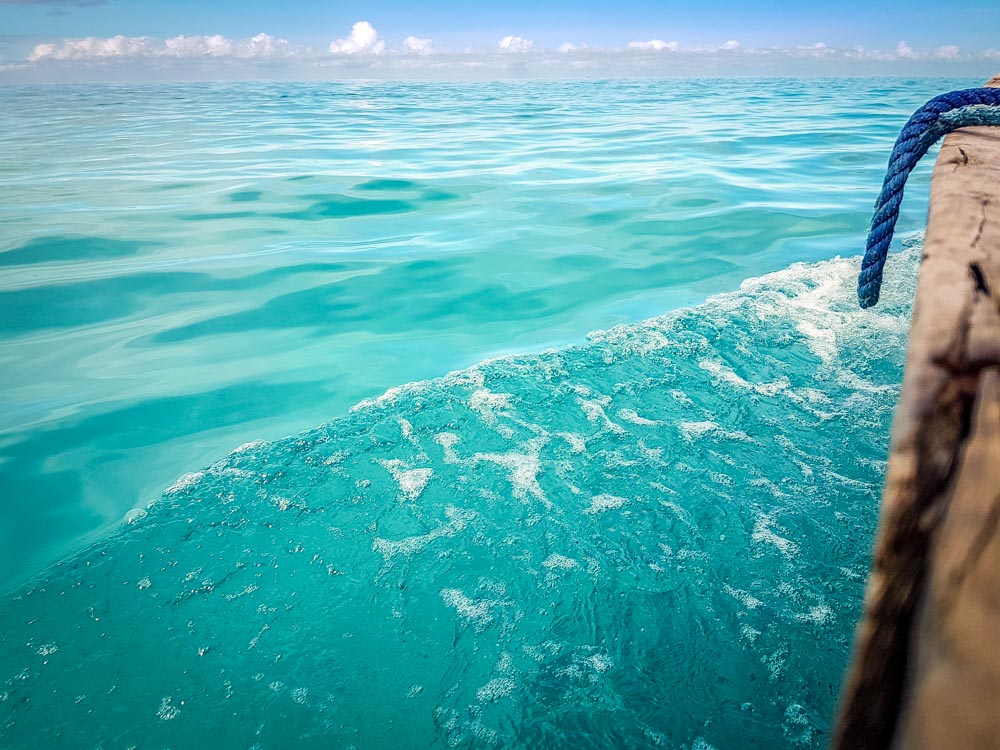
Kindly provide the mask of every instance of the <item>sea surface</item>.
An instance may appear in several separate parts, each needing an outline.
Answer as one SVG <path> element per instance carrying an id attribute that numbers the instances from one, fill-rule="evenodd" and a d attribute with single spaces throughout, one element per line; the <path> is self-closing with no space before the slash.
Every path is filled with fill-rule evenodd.
<path id="1" fill-rule="evenodd" d="M 61 748 L 532 747 L 796 748 L 824 746 L 862 596 L 919 258 L 931 159 L 913 174 L 881 305 L 859 311 L 852 284 L 891 142 L 911 111 L 932 95 L 977 81 L 928 79 L 722 79 L 450 84 L 385 83 L 45 86 L 0 88 L 0 591 L 0 746 Z"/>

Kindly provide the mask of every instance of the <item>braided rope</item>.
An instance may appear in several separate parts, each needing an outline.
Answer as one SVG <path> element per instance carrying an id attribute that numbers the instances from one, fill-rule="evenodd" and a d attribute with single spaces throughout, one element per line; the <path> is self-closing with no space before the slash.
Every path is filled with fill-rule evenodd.
<path id="1" fill-rule="evenodd" d="M 878 303 L 882 282 L 883 270 L 903 196 L 906 179 L 921 158 L 941 137 L 959 128 L 986 125 L 1000 126 L 1000 88 L 973 88 L 946 93 L 930 100 L 913 114 L 902 130 L 894 145 L 881 191 L 877 199 L 858 282 L 858 297 L 861 308 L 871 307 Z"/>

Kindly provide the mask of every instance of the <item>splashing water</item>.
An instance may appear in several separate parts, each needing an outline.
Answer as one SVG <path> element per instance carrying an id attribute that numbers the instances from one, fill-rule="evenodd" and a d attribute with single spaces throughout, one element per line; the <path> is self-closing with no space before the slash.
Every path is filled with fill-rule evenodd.
<path id="1" fill-rule="evenodd" d="M 856 258 L 803 264 L 744 282 L 739 290 L 644 323 L 591 334 L 586 345 L 488 361 L 445 377 L 398 387 L 321 427 L 278 442 L 248 444 L 203 471 L 185 477 L 115 533 L 53 569 L 3 603 L 0 616 L 0 743 L 5 747 L 305 748 L 310 747 L 795 748 L 823 746 L 860 604 L 887 445 L 887 427 L 897 394 L 920 242 L 890 259 L 894 283 L 876 312 L 855 309 Z"/>

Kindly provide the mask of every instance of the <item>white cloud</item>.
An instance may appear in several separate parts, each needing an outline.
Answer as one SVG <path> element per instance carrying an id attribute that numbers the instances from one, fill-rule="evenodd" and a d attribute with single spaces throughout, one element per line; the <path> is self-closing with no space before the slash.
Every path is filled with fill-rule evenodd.
<path id="1" fill-rule="evenodd" d="M 237 45 L 237 56 L 244 57 L 278 58 L 293 57 L 296 53 L 287 40 L 276 38 L 268 34 L 261 33 Z"/>
<path id="2" fill-rule="evenodd" d="M 878 50 L 868 50 L 862 45 L 857 45 L 850 49 L 840 51 L 831 49 L 831 53 L 835 54 L 839 52 L 846 59 L 852 60 L 875 61 L 893 61 L 897 59 L 895 54 Z"/>
<path id="3" fill-rule="evenodd" d="M 108 38 L 89 37 L 81 39 L 67 39 L 59 43 L 38 44 L 27 58 L 30 62 L 76 60 L 104 60 L 118 58 L 171 58 L 188 59 L 210 57 L 265 58 L 285 58 L 295 56 L 296 52 L 286 40 L 276 38 L 268 34 L 262 33 L 248 40 L 234 41 L 220 35 L 200 36 L 177 36 L 160 41 L 149 37 L 127 37 L 120 35 Z"/>
<path id="4" fill-rule="evenodd" d="M 535 44 L 532 41 L 519 36 L 508 35 L 500 40 L 497 47 L 503 52 L 512 53 L 526 53 L 532 50 Z"/>
<path id="5" fill-rule="evenodd" d="M 61 44 L 51 43 L 37 45 L 29 55 L 28 60 L 34 62 L 46 60 L 71 60 L 150 56 L 154 56 L 158 48 L 157 42 L 149 37 L 126 37 L 119 35 L 109 38 L 88 37 L 81 39 L 66 39 Z"/>
<path id="6" fill-rule="evenodd" d="M 956 45 L 944 45 L 935 49 L 932 56 L 937 59 L 948 60 L 958 59 L 960 52 L 960 48 Z"/>
<path id="7" fill-rule="evenodd" d="M 824 57 L 833 54 L 835 51 L 823 42 L 817 42 L 811 45 L 804 45 L 797 48 L 803 55 L 814 57 Z M 864 48 L 857 48 L 855 52 L 862 52 Z"/>
<path id="8" fill-rule="evenodd" d="M 657 39 L 641 42 L 628 42 L 628 49 L 642 51 L 661 51 L 665 50 L 675 52 L 680 51 L 680 44 L 675 41 L 667 42 Z"/>
<path id="9" fill-rule="evenodd" d="M 413 36 L 407 36 L 403 43 L 405 50 L 412 53 L 421 54 L 433 54 L 434 52 L 431 38 L 421 38 Z"/>
<path id="10" fill-rule="evenodd" d="M 353 26 L 349 36 L 331 42 L 329 49 L 332 54 L 352 55 L 359 54 L 379 55 L 385 51 L 385 43 L 381 41 L 375 28 L 367 21 L 358 21 Z"/>
<path id="11" fill-rule="evenodd" d="M 232 41 L 220 35 L 187 37 L 183 35 L 164 40 L 165 51 L 164 55 L 174 57 L 185 58 L 206 57 L 219 57 L 232 56 L 235 48 Z"/>
<path id="12" fill-rule="evenodd" d="M 582 70 L 613 76 L 646 75 L 703 75 L 731 71 L 765 75 L 795 73 L 807 75 L 889 73 L 905 70 L 924 75 L 938 70 L 979 72 L 984 60 L 1000 60 L 1000 50 L 963 51 L 951 43 L 917 52 L 904 41 L 894 48 L 871 50 L 861 47 L 834 47 L 821 42 L 787 47 L 744 47 L 734 39 L 721 44 L 689 46 L 657 38 L 632 42 L 614 49 L 591 46 L 584 42 L 567 42 L 553 48 L 537 48 L 528 38 L 512 35 L 502 38 L 494 48 L 467 48 L 464 54 L 437 49 L 431 39 L 408 35 L 392 50 L 369 22 L 358 21 L 347 36 L 330 44 L 331 56 L 324 50 L 312 50 L 263 33 L 241 41 L 220 35 L 182 35 L 164 39 L 119 36 L 56 40 L 38 45 L 15 67 L 0 67 L 5 79 L 15 71 L 34 70 L 33 77 L 65 79 L 99 74 L 100 65 L 85 66 L 91 72 L 68 72 L 72 62 L 128 63 L 117 68 L 136 77 L 169 77 L 172 63 L 184 76 L 199 70 L 229 76 L 239 62 L 292 62 L 283 77 L 341 77 L 371 74 L 380 78 L 445 78 L 461 76 L 470 68 L 477 78 L 500 78 L 528 73 L 544 78 L 577 75 Z M 196 61 L 198 65 L 181 65 L 181 61 Z M 134 64 L 130 61 L 150 61 L 148 65 Z M 266 66 L 278 72 L 279 65 Z"/>

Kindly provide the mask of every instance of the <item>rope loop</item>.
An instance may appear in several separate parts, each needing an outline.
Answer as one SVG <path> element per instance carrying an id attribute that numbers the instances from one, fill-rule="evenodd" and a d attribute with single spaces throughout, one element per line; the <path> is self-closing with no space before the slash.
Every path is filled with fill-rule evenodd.
<path id="1" fill-rule="evenodd" d="M 943 136 L 959 128 L 988 125 L 1000 126 L 1000 88 L 972 88 L 942 94 L 930 100 L 913 114 L 903 128 L 894 145 L 881 191 L 876 202 L 858 282 L 858 297 L 861 308 L 871 307 L 878 303 L 883 277 L 883 270 L 898 216 L 907 177 L 926 152 Z"/>

